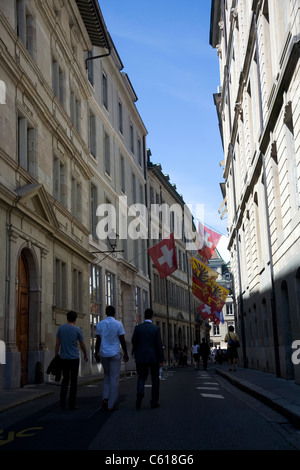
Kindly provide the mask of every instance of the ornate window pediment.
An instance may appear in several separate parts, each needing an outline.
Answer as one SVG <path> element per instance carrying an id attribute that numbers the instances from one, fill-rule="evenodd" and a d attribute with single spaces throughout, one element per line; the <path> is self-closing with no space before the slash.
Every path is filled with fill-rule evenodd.
<path id="1" fill-rule="evenodd" d="M 19 208 L 23 207 L 23 209 L 32 214 L 45 221 L 57 230 L 60 227 L 43 185 L 39 184 L 28 184 L 15 190 L 15 193 L 19 196 L 18 206 Z"/>

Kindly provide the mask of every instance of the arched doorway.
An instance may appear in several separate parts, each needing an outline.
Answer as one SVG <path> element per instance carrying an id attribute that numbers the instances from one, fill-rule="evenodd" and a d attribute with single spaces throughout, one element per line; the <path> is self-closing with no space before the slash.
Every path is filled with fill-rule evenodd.
<path id="1" fill-rule="evenodd" d="M 21 386 L 28 384 L 28 361 L 29 339 L 29 272 L 27 260 L 23 252 L 22 252 L 18 261 L 17 276 L 18 280 L 17 289 L 16 314 L 16 343 L 21 356 Z"/>

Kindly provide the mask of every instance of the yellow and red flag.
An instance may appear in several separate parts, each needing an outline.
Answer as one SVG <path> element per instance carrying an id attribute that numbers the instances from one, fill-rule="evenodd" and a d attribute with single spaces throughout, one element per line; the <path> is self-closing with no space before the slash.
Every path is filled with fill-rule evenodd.
<path id="1" fill-rule="evenodd" d="M 217 272 L 213 270 L 203 263 L 195 258 L 192 258 L 192 287 L 194 295 L 205 303 L 207 303 L 207 301 L 212 295 L 212 290 L 216 280 L 218 276 Z"/>
<path id="2" fill-rule="evenodd" d="M 216 312 L 220 313 L 226 301 L 227 297 L 229 293 L 229 290 L 220 285 L 216 283 L 214 283 L 211 293 L 208 299 L 207 298 L 207 303 L 211 308 L 213 312 Z"/>

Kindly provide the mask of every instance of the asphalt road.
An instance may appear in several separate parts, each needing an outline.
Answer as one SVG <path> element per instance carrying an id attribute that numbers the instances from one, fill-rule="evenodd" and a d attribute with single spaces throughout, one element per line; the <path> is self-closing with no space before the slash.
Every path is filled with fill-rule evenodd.
<path id="1" fill-rule="evenodd" d="M 219 376 L 212 367 L 207 371 L 196 371 L 191 367 L 165 371 L 160 390 L 160 408 L 150 409 L 150 382 L 146 388 L 146 395 L 140 410 L 135 409 L 136 376 L 120 380 L 118 411 L 106 412 L 100 410 L 102 383 L 79 387 L 78 392 L 78 411 L 62 411 L 58 405 L 59 386 L 55 394 L 0 414 L 0 451 L 31 450 L 87 450 L 102 451 L 101 455 L 103 459 L 119 459 L 123 456 L 137 455 L 136 451 L 149 451 L 147 455 L 155 457 L 164 454 L 167 460 L 174 450 L 182 460 L 181 464 L 191 464 L 202 458 L 201 450 L 293 450 L 300 449 L 300 432 L 286 422 L 285 418 L 279 415 L 251 397 L 237 389 Z M 170 464 L 165 459 L 158 462 L 151 462 L 152 465 Z M 138 467 L 133 462 L 126 462 L 133 467 Z M 104 462 L 119 464 L 125 461 Z M 190 463 L 183 460 L 190 457 Z"/>

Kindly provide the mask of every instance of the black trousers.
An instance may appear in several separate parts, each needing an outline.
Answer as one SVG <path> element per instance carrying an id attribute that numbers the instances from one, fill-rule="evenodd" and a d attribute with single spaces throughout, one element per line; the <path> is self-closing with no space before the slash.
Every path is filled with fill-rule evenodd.
<path id="1" fill-rule="evenodd" d="M 208 358 L 208 356 L 202 356 L 202 357 L 203 362 L 204 370 L 207 370 Z"/>
<path id="2" fill-rule="evenodd" d="M 159 398 L 159 364 L 143 363 L 137 363 L 136 368 L 138 377 L 137 386 L 137 394 L 143 397 L 144 395 L 144 388 L 146 380 L 150 371 L 152 384 L 151 401 L 151 405 L 157 405 Z"/>
<path id="3" fill-rule="evenodd" d="M 61 359 L 61 365 L 62 373 L 63 377 L 61 385 L 60 400 L 60 405 L 64 408 L 66 405 L 67 398 L 69 383 L 70 387 L 69 398 L 68 403 L 70 408 L 74 407 L 75 405 L 77 393 L 77 382 L 79 367 L 79 359 Z"/>

